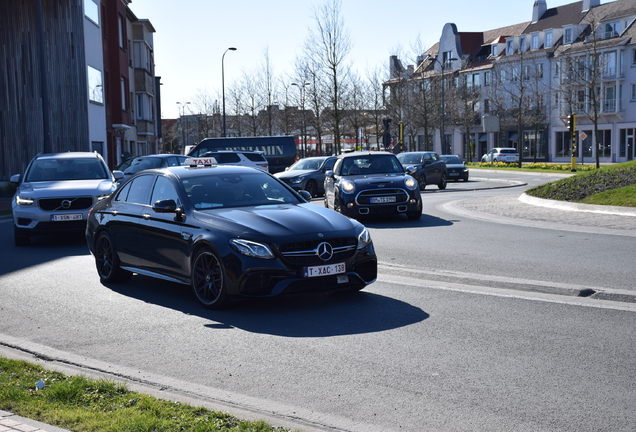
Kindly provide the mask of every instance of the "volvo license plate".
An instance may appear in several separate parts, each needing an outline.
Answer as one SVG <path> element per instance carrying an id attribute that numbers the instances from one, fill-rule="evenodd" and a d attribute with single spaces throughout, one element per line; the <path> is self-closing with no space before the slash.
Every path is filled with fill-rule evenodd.
<path id="1" fill-rule="evenodd" d="M 54 214 L 56 215 L 51 215 L 51 221 L 55 222 L 60 221 L 72 221 L 81 220 L 83 219 L 82 214 Z"/>

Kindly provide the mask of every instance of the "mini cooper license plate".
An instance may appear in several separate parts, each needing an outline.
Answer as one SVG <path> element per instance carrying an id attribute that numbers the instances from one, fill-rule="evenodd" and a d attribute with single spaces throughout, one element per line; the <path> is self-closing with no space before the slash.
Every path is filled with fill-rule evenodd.
<path id="1" fill-rule="evenodd" d="M 397 200 L 395 196 L 387 196 L 385 197 L 372 197 L 370 200 L 371 203 L 389 203 L 396 202 L 396 200 Z"/>
<path id="2" fill-rule="evenodd" d="M 318 266 L 304 267 L 304 277 L 307 278 L 326 276 L 341 274 L 346 272 L 346 265 L 343 263 L 339 263 L 335 264 Z"/>
<path id="3" fill-rule="evenodd" d="M 82 214 L 57 214 L 55 215 L 51 215 L 51 221 L 55 222 L 60 221 L 70 221 L 81 220 L 83 219 Z"/>

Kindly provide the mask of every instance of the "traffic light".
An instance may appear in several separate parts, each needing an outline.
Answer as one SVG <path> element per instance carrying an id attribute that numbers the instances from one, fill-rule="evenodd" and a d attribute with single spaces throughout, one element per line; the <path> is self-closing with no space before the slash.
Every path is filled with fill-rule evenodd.
<path id="1" fill-rule="evenodd" d="M 576 114 L 572 114 L 567 116 L 567 127 L 572 137 L 575 135 L 576 131 Z"/>

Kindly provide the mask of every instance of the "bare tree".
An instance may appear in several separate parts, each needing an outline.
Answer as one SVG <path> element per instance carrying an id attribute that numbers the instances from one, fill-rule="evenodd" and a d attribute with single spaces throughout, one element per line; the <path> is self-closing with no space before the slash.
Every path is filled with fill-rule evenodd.
<path id="1" fill-rule="evenodd" d="M 605 80 L 609 78 L 614 79 L 617 75 L 620 57 L 613 43 L 605 43 L 604 40 L 615 36 L 612 29 L 606 29 L 601 24 L 601 17 L 597 9 L 591 9 L 581 23 L 588 26 L 581 36 L 582 42 L 569 45 L 560 50 L 559 55 L 565 57 L 563 62 L 566 66 L 566 78 L 567 82 L 565 98 L 569 103 L 571 109 L 569 114 L 576 114 L 589 120 L 593 124 L 596 168 L 600 168 L 600 156 L 602 152 L 603 138 L 599 131 L 598 124 L 603 113 L 618 111 L 617 89 L 614 83 L 606 84 Z M 606 45 L 614 47 L 608 50 Z"/>
<path id="2" fill-rule="evenodd" d="M 258 88 L 265 104 L 266 112 L 265 121 L 266 119 L 266 124 L 264 128 L 264 135 L 270 136 L 274 136 L 274 107 L 273 109 L 276 99 L 276 88 L 274 74 L 269 57 L 269 51 L 267 47 L 263 51 L 264 58 L 262 66 L 259 69 L 258 75 L 259 79 Z"/>
<path id="3" fill-rule="evenodd" d="M 320 65 L 323 72 L 327 75 L 330 86 L 328 97 L 333 124 L 333 133 L 336 150 L 340 154 L 340 141 L 342 117 L 343 117 L 341 96 L 342 92 L 341 84 L 345 79 L 349 71 L 349 67 L 346 63 L 346 59 L 351 49 L 351 41 L 341 16 L 341 0 L 327 0 L 323 5 L 314 9 L 313 17 L 315 27 L 309 29 L 309 35 L 305 47 L 307 57 L 314 58 Z"/>
<path id="4" fill-rule="evenodd" d="M 383 84 L 387 78 L 383 73 L 379 67 L 372 69 L 370 68 L 367 76 L 368 88 L 367 96 L 368 100 L 367 104 L 368 108 L 366 119 L 370 119 L 375 136 L 375 140 L 378 150 L 381 150 L 383 119 L 387 114 L 387 113 L 384 101 Z"/>

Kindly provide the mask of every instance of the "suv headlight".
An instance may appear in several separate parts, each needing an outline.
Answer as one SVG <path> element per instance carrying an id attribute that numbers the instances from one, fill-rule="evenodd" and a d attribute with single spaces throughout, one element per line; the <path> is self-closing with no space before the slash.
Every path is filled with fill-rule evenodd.
<path id="1" fill-rule="evenodd" d="M 15 201 L 18 206 L 28 206 L 33 204 L 34 203 L 34 199 L 28 197 L 18 196 L 16 194 Z"/>
<path id="2" fill-rule="evenodd" d="M 355 189 L 355 183 L 351 181 L 347 180 L 343 180 L 340 184 L 341 190 L 346 193 L 353 193 Z"/>
<path id="3" fill-rule="evenodd" d="M 364 248 L 368 246 L 371 242 L 371 237 L 369 232 L 366 227 L 364 227 L 362 232 L 358 235 L 358 240 L 357 249 L 359 250 Z"/>
<path id="4" fill-rule="evenodd" d="M 243 239 L 231 239 L 230 244 L 236 251 L 242 254 L 247 256 L 265 259 L 273 259 L 274 255 L 270 248 L 267 245 Z"/>
<path id="5" fill-rule="evenodd" d="M 404 181 L 406 187 L 414 191 L 417 185 L 417 181 L 414 178 L 410 176 L 406 176 Z"/>

